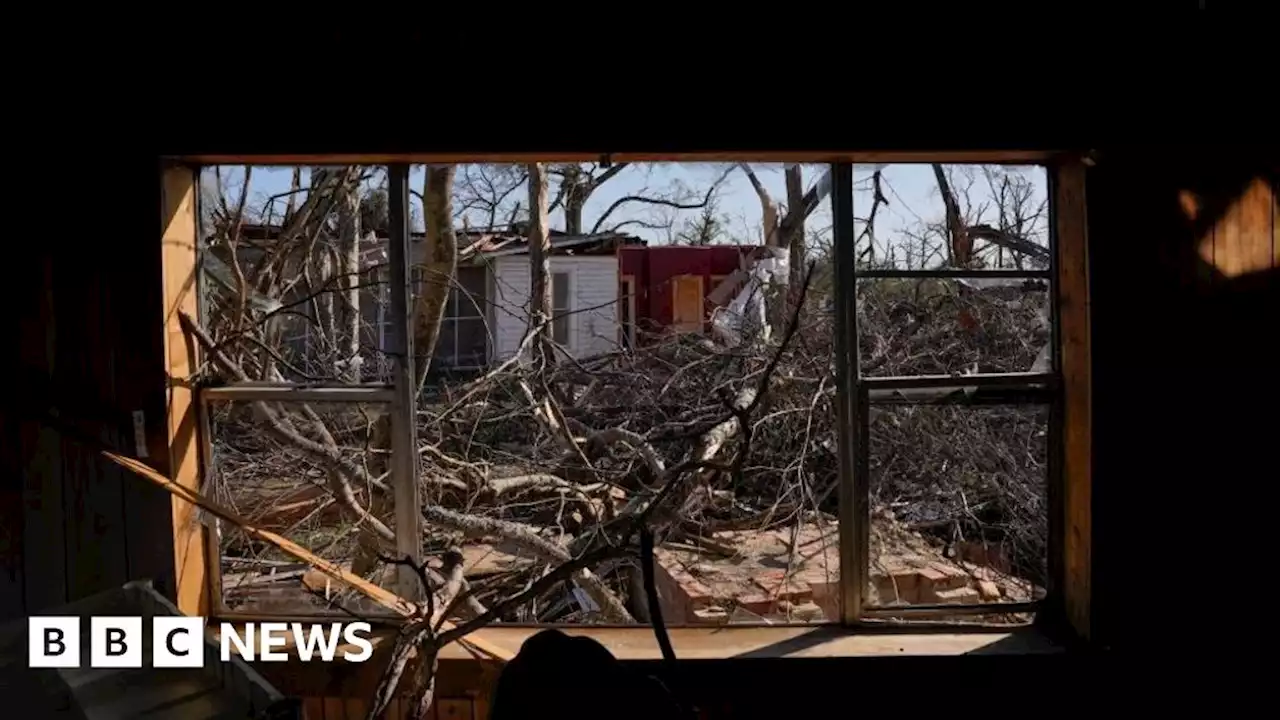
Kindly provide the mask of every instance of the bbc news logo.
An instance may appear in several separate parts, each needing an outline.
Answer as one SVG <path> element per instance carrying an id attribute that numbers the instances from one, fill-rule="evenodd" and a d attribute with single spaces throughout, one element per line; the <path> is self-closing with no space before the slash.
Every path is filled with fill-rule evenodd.
<path id="1" fill-rule="evenodd" d="M 230 662 L 234 654 L 247 661 L 284 662 L 296 655 L 301 661 L 333 662 L 339 657 L 346 662 L 365 662 L 372 656 L 371 625 L 365 622 L 337 623 L 262 622 L 240 624 L 222 623 L 219 635 L 221 662 Z M 89 668 L 139 668 L 144 666 L 144 619 L 140 617 L 89 617 Z M 198 617 L 158 616 L 151 619 L 151 666 L 158 668 L 201 668 L 205 662 L 205 619 Z M 29 665 L 33 668 L 77 668 L 82 666 L 82 618 L 59 616 L 29 617 Z M 293 652 L 284 651 L 292 638 Z"/>

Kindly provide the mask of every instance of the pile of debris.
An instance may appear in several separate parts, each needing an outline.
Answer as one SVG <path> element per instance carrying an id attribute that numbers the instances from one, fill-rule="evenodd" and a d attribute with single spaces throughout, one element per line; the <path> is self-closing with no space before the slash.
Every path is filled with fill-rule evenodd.
<path id="1" fill-rule="evenodd" d="M 832 619 L 838 573 L 834 524 L 837 479 L 831 316 L 812 302 L 794 333 L 773 332 L 772 341 L 722 344 L 701 336 L 675 336 L 637 349 L 535 370 L 519 363 L 477 379 L 437 388 L 436 401 L 420 408 L 421 471 L 429 552 L 464 547 L 472 595 L 488 605 L 587 547 L 603 528 L 661 495 L 666 543 L 659 552 L 665 609 L 673 623 Z M 877 604 L 1023 600 L 1043 583 L 1046 432 L 1039 409 L 895 405 L 872 414 L 872 505 L 882 509 L 873 523 L 872 601 Z M 862 364 L 867 375 L 953 374 L 1027 371 L 1048 341 L 1043 292 L 958 287 L 935 281 L 887 281 L 860 289 Z M 356 554 L 362 523 L 350 507 L 375 507 L 381 481 L 352 482 L 350 499 L 334 500 L 331 468 L 309 448 L 272 438 L 245 409 L 215 417 L 216 495 L 235 508 L 260 508 L 256 518 L 335 562 L 348 562 Z M 589 576 L 563 583 L 564 591 L 514 612 L 508 620 L 576 622 L 615 620 L 620 606 L 637 619 L 646 615 L 631 559 L 608 559 Z M 254 561 L 279 561 L 227 531 L 223 539 L 226 597 L 244 609 L 271 596 L 318 606 L 334 601 L 334 590 Z M 303 432 L 322 423 L 350 464 L 370 463 L 368 412 L 298 410 L 292 424 Z M 233 580 L 258 588 L 241 599 L 232 591 Z M 613 616 L 603 592 L 618 599 Z M 394 513 L 375 510 L 388 525 Z"/>
<path id="2" fill-rule="evenodd" d="M 810 523 L 785 529 L 718 533 L 702 547 L 671 545 L 657 550 L 657 582 L 664 618 L 675 624 L 835 622 L 839 620 L 839 567 L 837 529 L 831 524 Z M 872 563 L 867 599 L 872 606 L 889 607 L 923 604 L 966 604 L 1028 601 L 1038 592 L 1031 583 L 999 568 L 998 552 L 975 542 L 958 549 L 955 558 L 948 558 L 943 546 L 901 526 L 888 513 L 877 513 L 871 532 Z"/>

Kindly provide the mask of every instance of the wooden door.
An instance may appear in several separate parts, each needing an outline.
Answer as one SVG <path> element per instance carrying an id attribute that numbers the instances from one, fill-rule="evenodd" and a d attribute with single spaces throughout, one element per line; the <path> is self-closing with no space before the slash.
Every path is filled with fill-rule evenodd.
<path id="1" fill-rule="evenodd" d="M 672 278 L 672 328 L 680 332 L 701 332 L 705 321 L 703 279 L 701 275 L 680 275 Z"/>

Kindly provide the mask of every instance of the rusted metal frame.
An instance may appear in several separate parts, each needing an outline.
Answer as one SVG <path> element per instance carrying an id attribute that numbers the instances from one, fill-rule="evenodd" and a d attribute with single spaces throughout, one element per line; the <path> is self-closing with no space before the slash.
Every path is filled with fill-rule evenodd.
<path id="1" fill-rule="evenodd" d="M 833 163 L 831 168 L 832 186 L 831 196 L 835 263 L 834 274 L 836 399 L 836 426 L 838 469 L 838 513 L 840 573 L 840 623 L 853 626 L 861 621 L 869 557 L 869 486 L 863 470 L 867 454 L 865 446 L 866 411 L 861 396 L 857 314 L 856 241 L 853 210 L 853 168 L 851 163 Z"/>
<path id="2" fill-rule="evenodd" d="M 1064 577 L 1065 533 L 1064 457 L 1065 447 L 1064 398 L 1065 389 L 1060 382 L 1050 407 L 1048 446 L 1046 500 L 1048 519 L 1046 548 L 1047 554 L 1046 613 L 1037 616 L 1037 623 L 1053 625 L 1060 622 L 1057 618 L 1065 618 L 1064 591 L 1059 580 Z M 1049 227 L 1050 311 L 1050 372 L 1060 379 L 1062 366 L 1062 349 L 1059 265 L 1059 238 L 1057 218 L 1057 163 L 1047 167 L 1047 192 Z"/>
<path id="3" fill-rule="evenodd" d="M 216 617 L 225 611 L 221 557 L 221 521 L 197 508 L 198 517 L 206 529 L 205 538 L 205 547 L 206 561 L 208 565 L 207 580 L 210 614 Z M 211 496 L 213 489 L 210 485 L 213 472 L 213 442 L 209 408 L 209 401 L 202 391 L 197 398 L 198 430 L 201 467 L 200 471 L 201 483 L 200 494 L 207 496 Z"/>
<path id="4" fill-rule="evenodd" d="M 1055 387 L 1059 384 L 1057 373 L 1017 372 L 1013 373 L 994 373 L 970 375 L 934 375 L 869 377 L 861 379 L 862 384 L 871 390 L 909 390 L 929 388 L 995 388 L 1024 389 L 1038 386 Z"/>
<path id="5" fill-rule="evenodd" d="M 897 607 L 868 607 L 863 610 L 863 617 L 867 619 L 887 619 L 891 618 L 912 619 L 929 619 L 953 616 L 1034 613 L 1042 606 L 1039 601 L 1023 602 L 976 604 L 925 604 Z"/>
<path id="6" fill-rule="evenodd" d="M 307 402 L 376 403 L 386 404 L 394 402 L 395 396 L 394 386 L 383 384 L 316 386 L 305 386 L 283 383 L 239 383 L 224 386 L 203 388 L 200 392 L 203 402 Z"/>
<path id="7" fill-rule="evenodd" d="M 197 519 L 205 526 L 204 545 L 207 568 L 206 578 L 210 615 L 215 616 L 224 610 L 221 556 L 221 530 L 220 521 L 197 508 Z M 213 475 L 213 440 L 208 403 L 207 389 L 198 389 L 195 394 L 197 421 L 197 441 L 199 445 L 199 474 L 201 495 L 212 494 L 211 479 Z M 198 269 L 203 267 L 204 254 L 207 250 L 207 232 L 201 221 L 205 214 L 198 211 L 197 218 L 196 271 L 195 276 L 197 318 L 209 317 L 208 276 Z M 202 195 L 200 169 L 196 167 L 197 209 Z"/>
<path id="8" fill-rule="evenodd" d="M 978 406 L 1009 405 L 1052 405 L 1057 391 L 1050 385 L 1038 385 L 1019 388 L 965 388 L 907 389 L 873 390 L 868 392 L 868 401 L 874 406 L 885 405 L 897 406 L 906 405 L 955 405 Z"/>
<path id="9" fill-rule="evenodd" d="M 389 249 L 390 310 L 393 321 L 389 353 L 393 361 L 393 399 L 391 405 L 391 482 L 394 492 L 395 531 L 397 556 L 421 563 L 421 490 L 419 485 L 416 434 L 416 413 L 417 387 L 413 341 L 413 326 L 410 306 L 412 291 L 409 183 L 410 166 L 405 163 L 388 165 L 390 230 Z M 412 602 L 424 596 L 416 568 L 401 564 L 397 568 L 397 589 L 400 596 Z"/>
<path id="10" fill-rule="evenodd" d="M 986 269 L 988 270 L 973 269 L 940 268 L 942 269 L 912 270 L 899 270 L 889 269 L 863 270 L 858 272 L 858 279 L 982 279 L 986 278 L 997 279 L 1034 279 L 1049 280 L 1051 270 Z"/>

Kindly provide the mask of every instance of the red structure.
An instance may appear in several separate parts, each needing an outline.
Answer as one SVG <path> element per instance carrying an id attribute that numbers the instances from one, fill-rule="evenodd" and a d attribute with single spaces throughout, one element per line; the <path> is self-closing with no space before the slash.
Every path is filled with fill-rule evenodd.
<path id="1" fill-rule="evenodd" d="M 619 321 L 625 329 L 624 343 L 633 347 L 636 341 L 636 331 L 653 333 L 668 330 L 687 332 L 704 332 L 715 306 L 728 302 L 733 296 L 725 290 L 713 295 L 715 289 L 741 269 L 748 269 L 764 248 L 756 246 L 717 245 L 713 246 L 671 246 L 623 247 L 619 249 Z"/>

